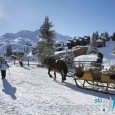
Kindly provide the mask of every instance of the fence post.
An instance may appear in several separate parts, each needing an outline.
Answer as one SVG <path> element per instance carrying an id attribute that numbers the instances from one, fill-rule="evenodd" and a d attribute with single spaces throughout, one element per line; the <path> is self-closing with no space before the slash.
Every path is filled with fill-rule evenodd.
<path id="1" fill-rule="evenodd" d="M 15 58 L 14 60 L 14 66 L 15 64 Z"/>
<path id="2" fill-rule="evenodd" d="M 28 61 L 28 67 L 29 65 L 29 59 Z"/>

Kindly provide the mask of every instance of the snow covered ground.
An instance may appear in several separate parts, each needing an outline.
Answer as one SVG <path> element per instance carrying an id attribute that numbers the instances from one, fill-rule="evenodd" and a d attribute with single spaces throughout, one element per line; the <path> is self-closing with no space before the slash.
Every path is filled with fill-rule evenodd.
<path id="1" fill-rule="evenodd" d="M 111 100 L 111 95 L 101 93 L 78 88 L 75 84 L 73 78 L 69 77 L 68 76 L 66 82 L 62 84 L 61 82 L 61 78 L 60 74 L 57 74 L 57 80 L 55 81 L 54 82 L 53 78 L 49 78 L 46 68 L 38 68 L 34 66 L 22 68 L 22 67 L 15 65 L 13 65 L 13 62 L 9 64 L 12 66 L 7 71 L 7 76 L 6 80 L 1 80 L 0 83 L 0 89 L 1 87 L 0 94 L 0 114 L 3 115 L 94 115 L 92 114 L 99 115 L 107 115 L 105 114 L 114 115 L 115 113 L 115 107 L 112 111 L 112 106 L 114 101 Z"/>
<path id="2" fill-rule="evenodd" d="M 52 77 L 50 79 L 47 73 L 47 68 L 38 68 L 34 66 L 33 66 L 28 67 L 26 64 L 25 68 L 23 68 L 18 65 L 13 65 L 13 62 L 9 62 L 11 66 L 7 71 L 7 75 L 6 80 L 0 80 L 0 89 L 1 87 L 0 94 L 0 115 L 114 115 L 115 113 L 115 96 L 110 95 L 101 93 L 78 88 L 75 84 L 75 82 L 72 77 L 67 77 L 67 80 L 62 85 L 61 81 L 61 77 L 60 74 L 57 74 L 57 79 L 55 82 Z M 100 48 L 98 49 L 104 54 L 104 58 L 103 63 L 105 67 L 109 67 L 111 65 L 115 64 L 115 55 L 112 53 L 113 51 L 114 42 L 109 41 L 111 42 L 108 42 L 106 47 Z M 95 61 L 96 56 L 92 55 L 93 56 L 89 55 L 90 59 L 94 59 Z M 87 59 L 85 56 L 81 56 L 84 61 L 89 59 L 87 55 Z M 80 57 L 76 59 L 80 60 Z"/>

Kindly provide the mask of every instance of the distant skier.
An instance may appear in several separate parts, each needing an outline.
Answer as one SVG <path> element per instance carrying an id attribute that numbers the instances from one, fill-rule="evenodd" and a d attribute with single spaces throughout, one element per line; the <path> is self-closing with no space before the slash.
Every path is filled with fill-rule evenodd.
<path id="1" fill-rule="evenodd" d="M 6 59 L 2 59 L 0 63 L 0 66 L 2 79 L 5 79 L 6 75 L 6 69 L 10 68 L 9 67 L 9 64 L 8 66 L 7 61 L 4 60 Z"/>
<path id="2" fill-rule="evenodd" d="M 19 59 L 19 63 L 22 68 L 23 66 L 23 62 L 22 55 Z"/>

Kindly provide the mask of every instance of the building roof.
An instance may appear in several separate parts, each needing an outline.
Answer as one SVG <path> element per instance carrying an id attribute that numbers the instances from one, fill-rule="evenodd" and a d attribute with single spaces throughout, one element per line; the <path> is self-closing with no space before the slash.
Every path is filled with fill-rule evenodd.
<path id="1" fill-rule="evenodd" d="M 97 39 L 96 42 L 103 42 L 103 40 L 99 39 Z"/>
<path id="2" fill-rule="evenodd" d="M 12 51 L 13 52 L 25 53 L 24 52 L 24 50 L 22 49 L 17 49 Z"/>

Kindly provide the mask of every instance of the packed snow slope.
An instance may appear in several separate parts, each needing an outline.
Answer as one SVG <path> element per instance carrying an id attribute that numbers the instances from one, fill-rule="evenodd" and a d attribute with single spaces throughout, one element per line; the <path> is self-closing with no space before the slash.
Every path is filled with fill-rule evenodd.
<path id="1" fill-rule="evenodd" d="M 100 107 L 103 106 L 108 108 L 108 103 L 110 99 L 110 95 L 101 93 L 78 88 L 75 84 L 75 83 L 72 77 L 67 77 L 67 79 L 65 83 L 61 83 L 61 78 L 60 74 L 57 74 L 57 80 L 54 81 L 53 78 L 50 78 L 47 73 L 47 68 L 39 68 L 34 66 L 28 67 L 26 66 L 23 68 L 18 65 L 13 65 L 13 62 L 9 64 L 12 66 L 7 71 L 7 75 L 6 80 L 0 80 L 0 88 L 1 86 L 0 95 L 0 114 L 3 115 L 84 115 L 93 115 L 93 114 L 97 115 L 97 113 L 100 113 L 105 115 L 106 111 L 102 112 Z M 105 104 L 101 104 L 101 106 L 98 106 L 97 99 L 105 100 L 103 101 L 107 103 Z M 115 113 L 115 108 L 114 110 L 108 109 L 110 110 L 106 112 L 110 115 L 114 115 Z M 97 107 L 99 108 L 97 110 L 96 106 Z"/>

